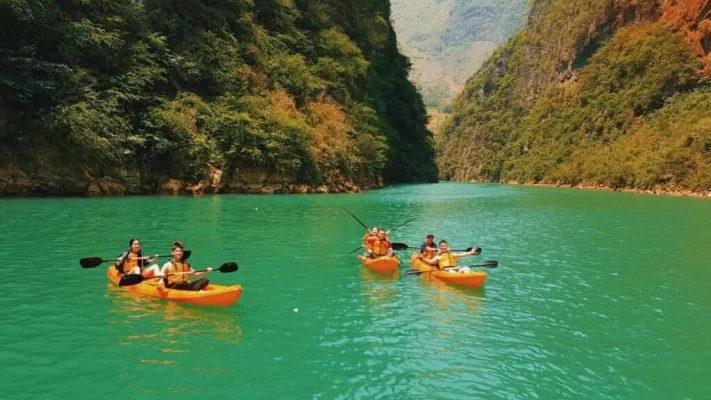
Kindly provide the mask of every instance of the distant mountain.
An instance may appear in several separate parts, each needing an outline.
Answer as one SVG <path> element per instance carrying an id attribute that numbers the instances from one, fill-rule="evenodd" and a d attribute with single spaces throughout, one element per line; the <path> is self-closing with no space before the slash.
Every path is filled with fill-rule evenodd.
<path id="1" fill-rule="evenodd" d="M 392 14 L 392 21 L 401 51 L 410 58 L 413 64 L 411 79 L 420 88 L 427 106 L 444 109 L 455 94 L 461 91 L 466 81 L 492 53 L 497 46 L 504 43 L 524 26 L 528 7 L 526 0 L 391 0 Z"/>

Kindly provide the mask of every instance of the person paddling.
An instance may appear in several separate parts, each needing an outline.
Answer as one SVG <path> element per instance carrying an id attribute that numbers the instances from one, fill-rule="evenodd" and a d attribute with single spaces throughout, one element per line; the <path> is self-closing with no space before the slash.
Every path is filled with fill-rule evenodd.
<path id="1" fill-rule="evenodd" d="M 159 258 L 157 254 L 147 260 L 141 249 L 141 244 L 139 238 L 131 238 L 129 241 L 129 249 L 125 251 L 120 255 L 115 263 L 115 267 L 120 274 L 141 274 L 145 277 L 151 277 L 159 274 L 160 271 L 159 266 L 153 263 Z M 148 268 L 144 269 L 147 264 L 152 264 Z"/>
<path id="2" fill-rule="evenodd" d="M 380 228 L 376 238 L 368 238 L 366 244 L 368 247 L 365 254 L 357 257 L 362 261 L 367 258 L 392 257 L 393 253 L 392 244 L 389 236 L 390 232 Z"/>
<path id="3" fill-rule="evenodd" d="M 421 243 L 420 249 L 420 253 L 423 257 L 428 258 L 434 258 L 437 253 L 437 246 L 434 242 L 434 236 L 431 232 L 426 235 L 425 241 Z"/>
<path id="4" fill-rule="evenodd" d="M 188 280 L 188 275 L 199 276 L 212 272 L 212 268 L 207 268 L 207 272 L 196 272 L 192 268 L 189 263 L 183 260 L 183 255 L 184 251 L 183 244 L 179 241 L 172 243 L 172 259 L 164 264 L 160 272 L 161 279 L 158 282 L 158 286 L 164 286 L 171 289 L 197 291 L 199 291 L 209 284 L 209 280 L 204 278 L 194 281 Z"/>
<path id="5" fill-rule="evenodd" d="M 372 230 L 367 230 L 362 239 L 363 243 L 362 247 L 366 247 L 366 254 L 367 256 L 368 251 L 372 251 L 372 244 L 377 240 L 378 232 L 378 228 L 377 226 L 370 229 Z"/>
<path id="6" fill-rule="evenodd" d="M 473 247 L 471 251 L 462 253 L 453 253 L 449 250 L 447 241 L 442 239 L 439 243 L 439 250 L 440 254 L 431 258 L 424 257 L 423 254 L 418 254 L 417 258 L 422 260 L 425 263 L 440 269 L 451 268 L 446 271 L 452 272 L 465 273 L 470 272 L 470 268 L 466 267 L 450 268 L 452 267 L 456 267 L 457 263 L 457 259 L 474 255 L 476 255 L 479 251 L 479 247 Z"/>

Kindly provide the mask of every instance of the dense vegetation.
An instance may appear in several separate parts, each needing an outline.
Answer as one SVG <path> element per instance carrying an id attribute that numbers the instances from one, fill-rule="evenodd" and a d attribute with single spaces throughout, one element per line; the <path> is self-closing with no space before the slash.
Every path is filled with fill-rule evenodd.
<path id="1" fill-rule="evenodd" d="M 108 0 L 100 3 L 72 0 L 0 0 L 0 154 L 16 168 L 48 167 L 48 162 L 87 169 L 95 176 L 110 174 L 113 169 L 136 168 L 144 181 L 164 177 L 193 181 L 203 178 L 211 167 L 222 169 L 229 175 L 252 169 L 314 186 L 347 180 L 365 186 L 378 182 L 431 181 L 437 177 L 431 133 L 426 130 L 426 114 L 421 97 L 408 79 L 409 61 L 397 51 L 395 36 L 389 22 L 388 0 L 204 0 Z"/>
<path id="2" fill-rule="evenodd" d="M 403 51 L 413 62 L 412 80 L 418 85 L 427 106 L 449 113 L 451 101 L 462 89 L 466 80 L 477 70 L 496 47 L 504 43 L 524 26 L 528 8 L 527 0 L 392 0 L 393 20 L 398 37 L 399 44 Z"/>
<path id="3" fill-rule="evenodd" d="M 444 176 L 462 180 L 472 180 L 605 186 L 615 188 L 709 191 L 711 187 L 711 89 L 708 73 L 710 40 L 703 38 L 711 32 L 709 1 L 687 0 L 661 6 L 656 1 L 598 0 L 581 3 L 558 0 L 539 0 L 534 3 L 529 26 L 494 54 L 471 80 L 456 101 L 452 118 L 445 122 L 439 148 L 441 152 L 440 167 Z"/>

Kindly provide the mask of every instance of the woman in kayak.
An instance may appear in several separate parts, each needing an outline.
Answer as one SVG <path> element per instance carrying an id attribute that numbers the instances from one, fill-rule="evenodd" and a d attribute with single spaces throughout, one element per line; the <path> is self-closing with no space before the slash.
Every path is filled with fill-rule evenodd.
<path id="1" fill-rule="evenodd" d="M 366 231 L 362 239 L 363 243 L 365 243 L 361 246 L 366 248 L 366 254 L 368 250 L 372 250 L 372 245 L 375 240 L 377 240 L 378 230 L 378 226 L 374 227 L 370 230 L 366 230 Z"/>
<path id="2" fill-rule="evenodd" d="M 386 231 L 382 228 L 378 230 L 377 237 L 369 237 L 363 241 L 367 247 L 366 252 L 363 256 L 357 256 L 362 261 L 367 258 L 392 257 L 393 255 L 392 243 L 390 241 L 390 231 Z"/>
<path id="3" fill-rule="evenodd" d="M 422 260 L 425 263 L 440 269 L 451 268 L 447 270 L 450 272 L 466 273 L 471 271 L 469 267 L 464 267 L 452 268 L 457 266 L 457 259 L 469 256 L 475 255 L 479 252 L 479 248 L 473 247 L 471 251 L 462 253 L 452 253 L 448 247 L 448 243 L 444 240 L 439 241 L 439 250 L 440 254 L 430 258 L 423 257 L 423 254 L 418 254 L 417 258 Z"/>
<path id="4" fill-rule="evenodd" d="M 145 277 L 151 277 L 157 275 L 160 271 L 159 266 L 153 263 L 159 258 L 157 254 L 146 260 L 146 258 L 143 254 L 140 241 L 136 238 L 131 238 L 129 241 L 129 249 L 120 255 L 115 264 L 116 269 L 123 274 L 141 274 Z M 145 269 L 146 264 L 153 264 Z"/>
<path id="5" fill-rule="evenodd" d="M 209 280 L 204 278 L 194 281 L 188 280 L 188 275 L 199 276 L 212 272 L 212 268 L 207 268 L 207 272 L 195 272 L 192 268 L 189 263 L 183 260 L 183 244 L 177 241 L 172 244 L 172 259 L 164 264 L 159 274 L 163 277 L 159 280 L 158 285 L 163 285 L 168 288 L 182 290 L 198 291 L 209 285 Z"/>

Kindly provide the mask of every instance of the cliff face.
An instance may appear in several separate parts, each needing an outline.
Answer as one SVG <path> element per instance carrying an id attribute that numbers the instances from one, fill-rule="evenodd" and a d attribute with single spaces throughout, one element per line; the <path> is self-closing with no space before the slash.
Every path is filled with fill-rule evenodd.
<path id="1" fill-rule="evenodd" d="M 593 186 L 656 191 L 688 191 L 703 192 L 711 190 L 711 132 L 703 127 L 710 122 L 711 98 L 709 83 L 711 72 L 711 2 L 707 0 L 599 0 L 584 2 L 539 0 L 533 3 L 526 29 L 497 51 L 473 77 L 455 103 L 453 115 L 446 123 L 439 147 L 441 171 L 445 177 L 461 180 L 472 180 Z"/>
<path id="2" fill-rule="evenodd" d="M 50 0 L 0 0 L 0 195 L 69 194 L 203 193 L 208 192 L 284 193 L 357 191 L 393 182 L 431 182 L 437 178 L 432 135 L 426 128 L 426 114 L 422 99 L 408 79 L 409 63 L 398 51 L 387 0 L 226 0 L 222 1 L 182 0 L 108 0 L 100 6 Z"/>

